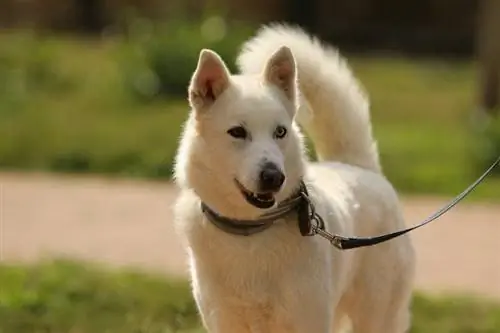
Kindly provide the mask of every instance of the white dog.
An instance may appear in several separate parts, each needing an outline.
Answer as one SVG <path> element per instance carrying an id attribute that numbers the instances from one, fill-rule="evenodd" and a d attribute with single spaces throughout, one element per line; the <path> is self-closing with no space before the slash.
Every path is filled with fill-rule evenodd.
<path id="1" fill-rule="evenodd" d="M 356 333 L 403 333 L 410 327 L 410 304 L 415 261 L 414 251 L 409 238 L 404 236 L 376 246 L 347 251 L 338 250 L 320 236 L 302 236 L 298 224 L 302 211 L 297 202 L 301 189 L 307 191 L 309 200 L 329 232 L 349 236 L 372 236 L 405 228 L 397 195 L 382 173 L 375 141 L 372 136 L 368 100 L 347 65 L 335 50 L 322 44 L 297 28 L 275 25 L 263 28 L 256 36 L 245 44 L 238 60 L 242 75 L 231 75 L 222 59 L 214 51 L 202 50 L 189 87 L 189 99 L 192 110 L 185 125 L 176 161 L 175 178 L 181 191 L 175 206 L 176 224 L 188 252 L 193 292 L 204 325 L 210 333 L 326 333 L 340 330 L 344 316 L 350 320 L 352 331 Z M 314 143 L 319 162 L 313 163 L 307 160 L 303 137 L 295 121 L 297 111 L 300 122 Z"/>

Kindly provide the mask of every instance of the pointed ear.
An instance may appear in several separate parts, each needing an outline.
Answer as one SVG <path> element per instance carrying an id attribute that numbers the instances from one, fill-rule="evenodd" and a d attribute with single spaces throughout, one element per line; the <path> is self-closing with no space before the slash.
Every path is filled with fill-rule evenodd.
<path id="1" fill-rule="evenodd" d="M 296 96 L 296 67 L 295 60 L 291 51 L 288 47 L 283 46 L 273 54 L 268 61 L 265 68 L 264 74 L 266 81 L 279 87 L 286 95 L 290 100 L 294 101 Z"/>
<path id="2" fill-rule="evenodd" d="M 228 86 L 230 73 L 225 64 L 219 55 L 213 51 L 204 48 L 200 53 L 197 67 L 191 79 L 189 89 L 189 101 L 193 109 L 195 110 L 210 106 Z"/>

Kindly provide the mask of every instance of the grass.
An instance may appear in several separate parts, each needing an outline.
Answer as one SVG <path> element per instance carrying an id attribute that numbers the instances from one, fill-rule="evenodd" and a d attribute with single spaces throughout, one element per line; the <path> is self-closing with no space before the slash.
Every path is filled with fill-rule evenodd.
<path id="1" fill-rule="evenodd" d="M 191 294 L 187 283 L 160 276 L 155 276 L 123 270 L 110 270 L 94 265 L 63 261 L 41 263 L 34 266 L 10 265 L 0 265 L 0 333 L 116 333 L 163 333 L 168 332 L 199 333 L 203 332 Z M 462 296 L 448 296 L 444 298 L 429 297 L 418 293 L 414 298 L 412 307 L 413 319 L 412 333 L 492 333 L 500 331 L 500 304 L 493 302 Z"/>
<path id="2" fill-rule="evenodd" d="M 3 78 L 0 89 L 0 168 L 80 173 L 97 173 L 130 177 L 169 178 L 181 125 L 189 110 L 184 96 L 164 96 L 160 98 L 137 97 L 130 89 L 130 62 L 123 60 L 124 42 L 113 39 L 99 41 L 49 37 L 42 40 L 10 34 L 0 35 L 0 55 L 11 61 L 0 61 L 0 74 Z M 475 64 L 465 61 L 412 60 L 384 55 L 367 57 L 350 56 L 352 66 L 371 96 L 375 135 L 378 140 L 385 172 L 399 190 L 406 193 L 428 193 L 450 195 L 457 193 L 481 173 L 486 166 L 478 163 L 477 155 L 485 154 L 478 142 L 478 136 L 471 130 L 469 116 L 474 107 L 475 77 Z M 499 199 L 500 179 L 492 178 L 477 191 L 475 198 Z M 187 84 L 189 77 L 176 80 Z M 142 82 L 139 76 L 133 84 Z"/>
<path id="3" fill-rule="evenodd" d="M 0 333 L 67 333 L 71 332 L 86 333 L 112 333 L 116 332 L 127 333 L 193 332 L 199 328 L 197 313 L 186 283 L 132 272 L 113 272 L 69 262 L 58 262 L 29 267 L 17 266 L 0 266 Z"/>

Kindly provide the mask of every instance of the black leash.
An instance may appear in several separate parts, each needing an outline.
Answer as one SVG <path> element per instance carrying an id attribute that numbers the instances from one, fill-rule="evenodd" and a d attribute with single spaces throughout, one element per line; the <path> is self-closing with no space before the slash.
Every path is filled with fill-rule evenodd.
<path id="1" fill-rule="evenodd" d="M 222 216 L 211 209 L 202 202 L 201 205 L 201 210 L 211 223 L 220 229 L 230 234 L 244 236 L 250 236 L 268 229 L 278 220 L 293 212 L 297 212 L 297 217 L 299 230 L 302 236 L 311 236 L 318 235 L 328 240 L 332 245 L 341 250 L 345 250 L 371 246 L 385 242 L 415 230 L 436 220 L 454 207 L 475 189 L 493 170 L 500 162 L 500 155 L 495 162 L 473 183 L 461 193 L 446 205 L 430 216 L 419 224 L 406 229 L 382 235 L 371 237 L 347 237 L 329 233 L 321 216 L 315 212 L 315 208 L 309 197 L 307 188 L 303 182 L 301 182 L 299 192 L 283 202 L 274 210 L 267 213 L 254 220 L 240 220 Z"/>
<path id="2" fill-rule="evenodd" d="M 496 166 L 500 164 L 500 155 L 495 162 L 473 183 L 461 193 L 452 200 L 446 205 L 430 216 L 421 223 L 409 228 L 384 235 L 363 238 L 361 237 L 346 237 L 329 233 L 325 229 L 323 219 L 314 210 L 314 206 L 310 202 L 307 193 L 302 196 L 308 203 L 310 210 L 309 220 L 308 224 L 312 222 L 315 224 L 310 224 L 310 232 L 306 235 L 318 235 L 329 240 L 332 245 L 341 250 L 345 250 L 376 245 L 387 241 L 415 230 L 436 220 L 454 207 L 475 189 L 493 170 Z"/>

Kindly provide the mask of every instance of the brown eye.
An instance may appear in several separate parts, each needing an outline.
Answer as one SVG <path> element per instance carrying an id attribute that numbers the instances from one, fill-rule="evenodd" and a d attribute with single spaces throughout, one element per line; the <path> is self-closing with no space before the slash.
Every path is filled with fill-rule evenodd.
<path id="1" fill-rule="evenodd" d="M 233 137 L 233 138 L 240 139 L 246 139 L 248 136 L 248 134 L 245 128 L 241 126 L 237 126 L 228 130 L 227 133 Z"/>
<path id="2" fill-rule="evenodd" d="M 278 126 L 275 130 L 274 134 L 275 138 L 280 139 L 284 138 L 285 137 L 287 133 L 287 129 L 283 126 Z"/>

